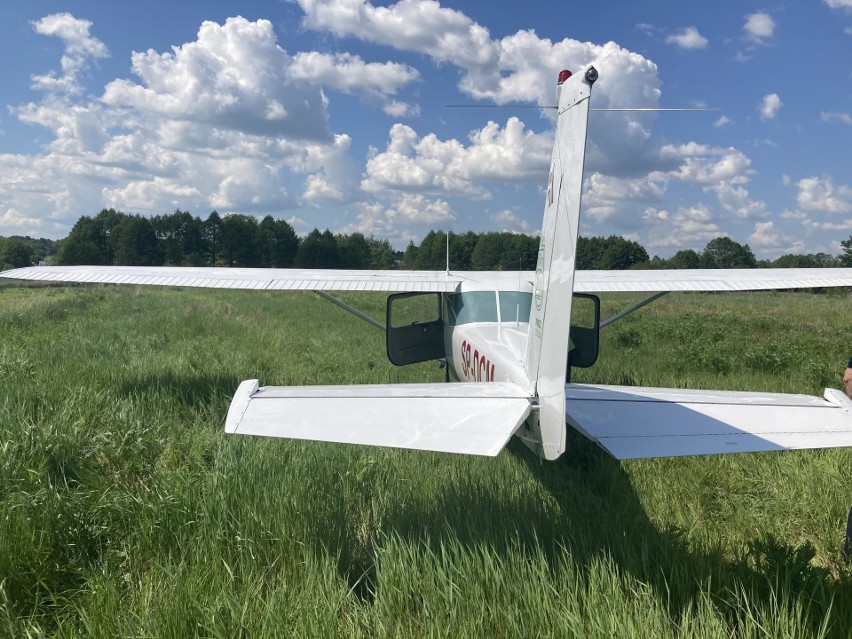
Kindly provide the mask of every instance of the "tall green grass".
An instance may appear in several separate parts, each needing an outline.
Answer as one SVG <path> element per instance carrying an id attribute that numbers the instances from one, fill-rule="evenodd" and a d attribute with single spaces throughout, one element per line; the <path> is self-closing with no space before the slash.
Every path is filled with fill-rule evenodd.
<path id="1" fill-rule="evenodd" d="M 846 510 L 852 505 L 852 451 L 843 450 L 617 462 L 576 436 L 560 462 L 542 462 L 516 443 L 494 459 L 223 435 L 223 420 L 231 395 L 241 379 L 258 377 L 265 385 L 440 381 L 444 374 L 434 363 L 395 369 L 384 358 L 384 334 L 310 294 L 123 288 L 2 287 L 0 291 L 0 636 L 113 637 L 488 636 L 849 637 L 852 630 L 852 574 L 840 554 Z M 849 299 L 843 295 L 675 295 L 605 330 L 601 361 L 575 378 L 586 381 L 819 393 L 823 385 L 838 386 L 847 353 Z M 352 294 L 346 299 L 381 319 L 384 297 Z M 605 310 L 620 308 L 630 300 L 618 295 L 605 300 Z"/>

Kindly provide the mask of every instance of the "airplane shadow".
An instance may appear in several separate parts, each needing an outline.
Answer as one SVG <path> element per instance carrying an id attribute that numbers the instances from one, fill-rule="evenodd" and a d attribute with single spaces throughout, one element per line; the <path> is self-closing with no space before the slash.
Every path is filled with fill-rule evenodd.
<path id="1" fill-rule="evenodd" d="M 659 527 L 649 519 L 622 465 L 592 443 L 578 435 L 569 439 L 569 452 L 558 462 L 544 462 L 514 439 L 507 452 L 522 463 L 541 485 L 548 504 L 534 503 L 527 494 L 496 496 L 489 486 L 450 485 L 440 504 L 429 511 L 403 506 L 384 514 L 380 529 L 414 542 L 426 544 L 436 553 L 449 537 L 474 550 L 486 544 L 500 554 L 543 552 L 551 566 L 568 556 L 583 579 L 588 578 L 603 559 L 613 562 L 622 572 L 651 587 L 676 625 L 690 609 L 694 613 L 707 593 L 732 625 L 744 612 L 736 608 L 744 593 L 748 601 L 768 611 L 784 600 L 800 602 L 813 634 L 818 635 L 831 604 L 835 609 L 852 604 L 848 586 L 833 579 L 827 570 L 810 564 L 814 554 L 809 546 L 793 547 L 769 536 L 753 539 L 744 558 L 733 560 L 724 556 L 722 550 L 691 551 L 685 530 Z M 355 594 L 370 600 L 380 585 L 374 567 L 363 554 L 353 565 L 346 562 L 353 557 L 341 552 L 340 573 L 349 579 Z M 809 597 L 802 593 L 828 593 L 822 597 Z M 837 635 L 846 637 L 844 629 L 832 628 Z"/>
<path id="2" fill-rule="evenodd" d="M 832 600 L 834 613 L 852 605 L 848 580 L 839 582 L 825 569 L 810 564 L 814 552 L 808 547 L 794 547 L 771 537 L 754 538 L 743 558 L 731 559 L 720 550 L 691 550 L 687 531 L 672 527 L 662 528 L 650 520 L 623 465 L 589 441 L 569 430 L 568 452 L 557 462 L 543 462 L 515 438 L 504 453 L 513 457 L 541 489 L 541 499 L 530 499 L 529 488 L 509 494 L 481 481 L 445 481 L 439 500 L 428 503 L 395 502 L 364 527 L 374 529 L 367 539 L 345 516 L 317 525 L 315 547 L 338 556 L 338 573 L 348 582 L 354 595 L 369 603 L 381 585 L 376 571 L 374 547 L 382 544 L 381 535 L 396 535 L 409 542 L 426 545 L 437 554 L 449 538 L 471 550 L 485 546 L 506 557 L 522 552 L 543 554 L 552 566 L 568 557 L 576 567 L 581 579 L 589 578 L 602 560 L 611 561 L 623 572 L 651 588 L 676 624 L 687 610 L 697 611 L 701 599 L 708 594 L 730 623 L 736 623 L 738 599 L 744 592 L 749 601 L 767 610 L 784 599 L 801 603 L 811 634 L 819 635 L 824 618 L 829 612 L 824 602 Z M 126 381 L 120 386 L 123 394 L 161 392 L 186 405 L 194 407 L 224 402 L 240 381 L 231 374 L 182 375 L 169 373 Z M 845 629 L 834 627 L 827 636 L 846 637 Z M 806 592 L 825 593 L 818 597 L 806 597 Z"/>

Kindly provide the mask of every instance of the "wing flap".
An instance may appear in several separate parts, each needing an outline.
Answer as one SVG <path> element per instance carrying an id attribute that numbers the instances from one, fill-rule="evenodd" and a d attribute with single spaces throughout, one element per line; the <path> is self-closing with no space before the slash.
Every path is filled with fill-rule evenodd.
<path id="1" fill-rule="evenodd" d="M 566 388 L 567 422 L 619 459 L 841 447 L 852 447 L 852 402 L 838 391 L 827 388 L 825 399 L 803 395 L 647 388 L 569 384 Z"/>
<path id="2" fill-rule="evenodd" d="M 529 414 L 531 405 L 529 395 L 511 383 L 414 384 L 357 386 L 259 387 L 257 380 L 246 380 L 237 390 L 228 413 L 225 430 L 229 433 L 401 448 L 492 456 L 496 456 Z"/>

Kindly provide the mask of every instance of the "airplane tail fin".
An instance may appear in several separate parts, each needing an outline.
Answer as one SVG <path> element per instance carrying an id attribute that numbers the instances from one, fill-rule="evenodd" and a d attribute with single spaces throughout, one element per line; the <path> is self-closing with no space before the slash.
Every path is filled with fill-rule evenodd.
<path id="1" fill-rule="evenodd" d="M 555 459 L 564 452 L 566 434 L 565 389 L 576 250 L 579 228 L 580 204 L 591 88 L 599 75 L 593 66 L 584 72 L 564 79 L 567 72 L 560 73 L 560 85 L 557 91 L 558 99 L 556 134 L 550 169 L 536 272 L 525 365 L 526 372 L 535 387 L 539 406 L 539 426 L 543 456 L 547 459 Z"/>

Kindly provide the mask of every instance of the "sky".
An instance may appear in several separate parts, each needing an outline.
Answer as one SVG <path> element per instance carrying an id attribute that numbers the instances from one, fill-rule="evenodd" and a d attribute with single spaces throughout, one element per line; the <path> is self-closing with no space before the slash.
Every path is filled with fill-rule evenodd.
<path id="1" fill-rule="evenodd" d="M 581 230 L 586 236 L 618 234 L 642 244 L 650 254 L 668 257 L 682 249 L 702 250 L 708 241 L 723 235 L 750 246 L 758 258 L 772 259 L 787 253 L 840 253 L 840 241 L 852 236 L 852 0 L 813 0 L 719 3 L 644 0 L 588 2 L 432 0 L 241 0 L 106 2 L 99 0 L 4 0 L 0 9 L 0 216 L 0 236 L 65 237 L 78 218 L 108 208 L 145 215 L 167 214 L 179 209 L 205 219 L 211 211 L 287 219 L 302 236 L 314 228 L 386 238 L 399 250 L 432 230 L 539 232 L 554 130 L 552 112 L 529 107 L 553 104 L 558 71 L 598 68 L 591 107 L 709 107 L 712 111 L 659 113 L 590 113 Z"/>

